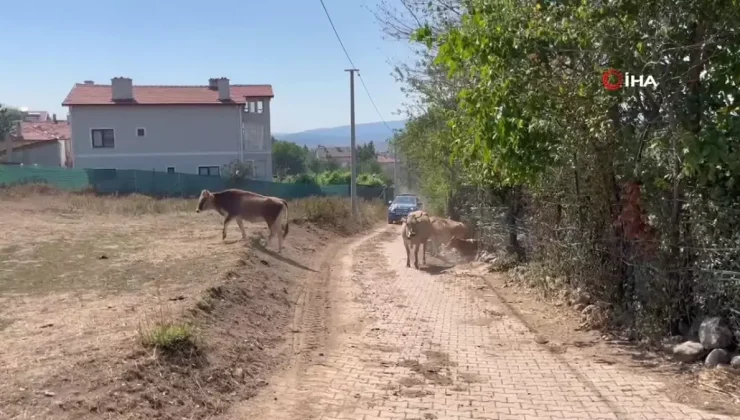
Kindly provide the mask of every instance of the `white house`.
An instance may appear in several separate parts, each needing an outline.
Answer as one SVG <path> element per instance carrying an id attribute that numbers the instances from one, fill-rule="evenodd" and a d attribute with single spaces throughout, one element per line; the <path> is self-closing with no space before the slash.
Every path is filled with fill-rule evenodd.
<path id="1" fill-rule="evenodd" d="M 102 85 L 89 81 L 74 86 L 62 105 L 68 107 L 71 126 L 71 146 L 75 167 L 101 169 L 134 169 L 188 173 L 218 176 L 222 166 L 237 160 L 252 161 L 256 179 L 272 180 L 272 170 L 270 116 L 270 100 L 274 97 L 271 85 L 231 85 L 228 78 L 210 79 L 207 86 L 155 86 L 133 85 L 131 78 L 115 77 L 110 85 Z"/>

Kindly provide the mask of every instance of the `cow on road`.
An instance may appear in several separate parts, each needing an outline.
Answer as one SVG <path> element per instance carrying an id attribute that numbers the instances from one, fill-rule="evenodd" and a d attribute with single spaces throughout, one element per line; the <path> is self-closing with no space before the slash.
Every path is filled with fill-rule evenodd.
<path id="1" fill-rule="evenodd" d="M 423 264 L 426 264 L 426 251 L 427 243 L 432 235 L 432 225 L 431 220 L 427 213 L 417 210 L 409 214 L 402 223 L 402 237 L 407 257 L 406 266 L 410 268 L 410 252 L 412 247 L 414 250 L 414 267 L 419 269 L 418 258 L 419 247 L 422 246 L 423 248 L 422 252 Z"/>

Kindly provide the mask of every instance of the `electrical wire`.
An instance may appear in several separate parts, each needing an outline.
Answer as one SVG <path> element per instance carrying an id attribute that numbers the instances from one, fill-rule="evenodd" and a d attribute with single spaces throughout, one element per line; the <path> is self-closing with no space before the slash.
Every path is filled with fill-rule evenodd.
<path id="1" fill-rule="evenodd" d="M 323 0 L 320 0 L 323 9 L 337 39 L 349 62 L 353 69 L 357 69 L 349 54 L 336 28 Z M 364 80 L 358 70 L 358 77 L 371 103 L 382 122 L 393 135 L 394 131 L 387 123 L 380 112 Z"/>

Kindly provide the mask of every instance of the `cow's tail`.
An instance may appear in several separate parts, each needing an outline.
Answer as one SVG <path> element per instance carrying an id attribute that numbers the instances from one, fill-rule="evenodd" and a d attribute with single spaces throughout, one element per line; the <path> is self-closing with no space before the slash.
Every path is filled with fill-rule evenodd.
<path id="1" fill-rule="evenodd" d="M 289 224 L 288 209 L 288 205 L 287 201 L 283 200 L 282 200 L 284 208 L 285 220 L 285 225 L 283 235 L 284 239 L 287 235 L 289 231 Z"/>

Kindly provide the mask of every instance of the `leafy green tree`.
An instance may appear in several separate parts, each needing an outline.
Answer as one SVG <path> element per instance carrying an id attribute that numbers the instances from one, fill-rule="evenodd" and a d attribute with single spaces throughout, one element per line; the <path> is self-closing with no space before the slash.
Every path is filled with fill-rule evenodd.
<path id="1" fill-rule="evenodd" d="M 377 161 L 377 155 L 374 144 L 371 140 L 370 142 L 365 144 L 358 147 L 357 150 L 356 158 L 358 165 L 368 162 Z"/>
<path id="2" fill-rule="evenodd" d="M 254 179 L 254 168 L 251 161 L 245 161 L 243 162 L 237 159 L 224 166 L 221 171 L 221 176 L 229 181 L 233 183 L 238 183 L 250 179 Z"/>
<path id="3" fill-rule="evenodd" d="M 5 106 L 0 103 L 0 141 L 4 141 L 7 137 L 15 133 L 17 122 L 22 119 L 22 113 L 19 109 Z"/>
<path id="4" fill-rule="evenodd" d="M 290 175 L 297 175 L 307 172 L 307 162 L 308 156 L 307 149 L 291 142 L 275 140 L 272 146 L 273 172 L 280 178 Z"/>

